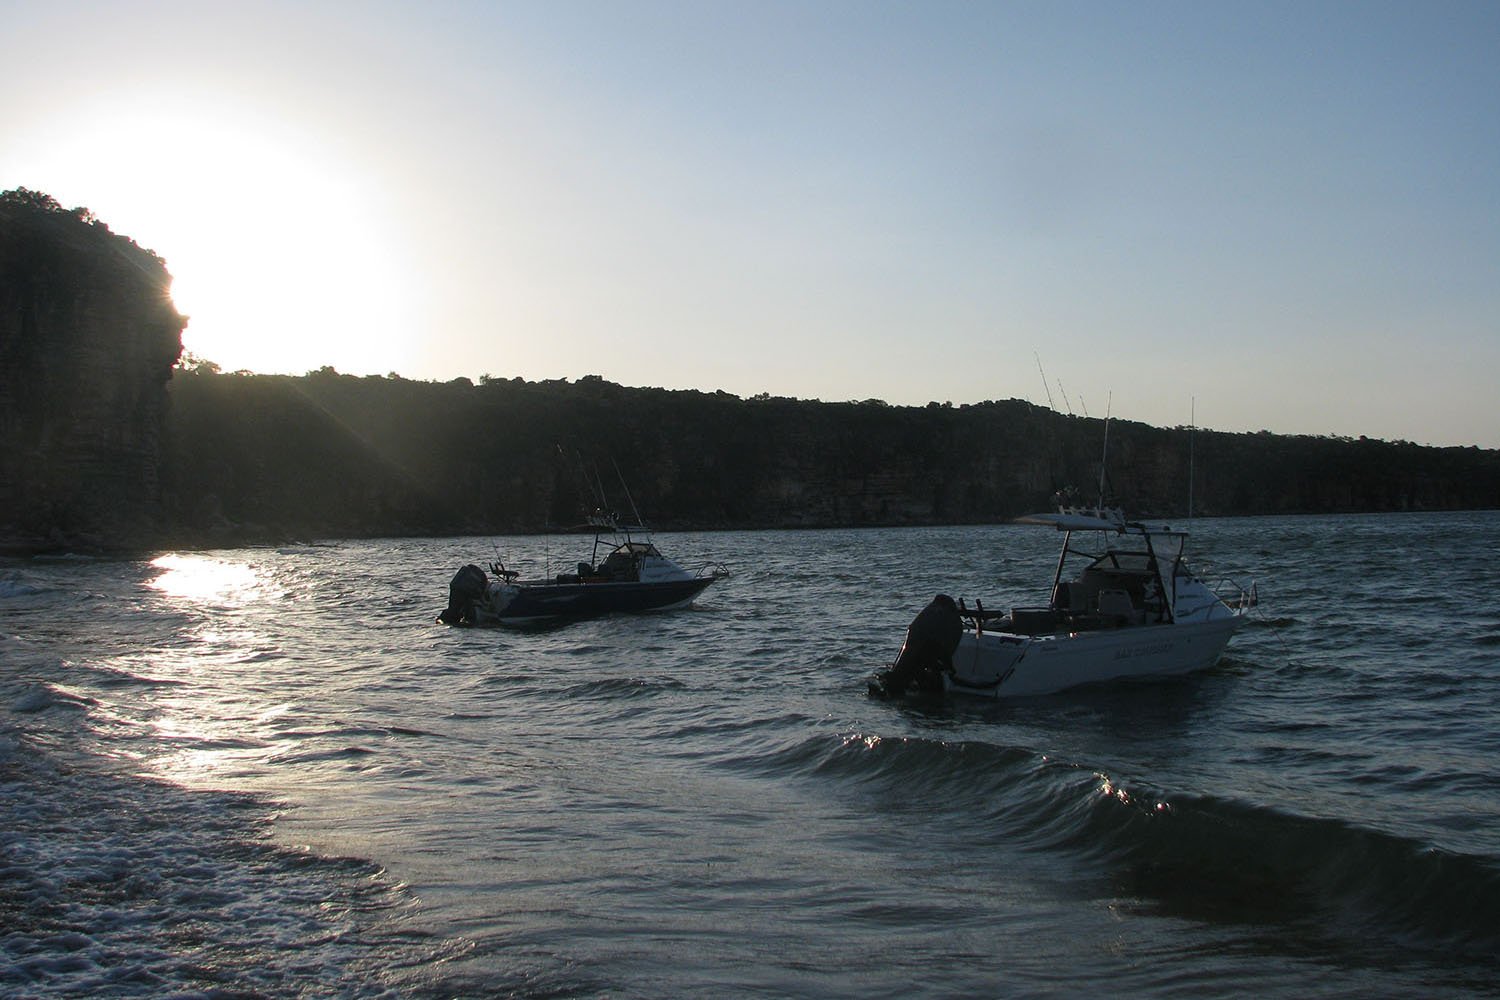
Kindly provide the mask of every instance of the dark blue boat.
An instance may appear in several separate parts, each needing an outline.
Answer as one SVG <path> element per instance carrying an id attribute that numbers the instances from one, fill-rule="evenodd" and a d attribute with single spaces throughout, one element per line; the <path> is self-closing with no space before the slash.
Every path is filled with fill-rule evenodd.
<path id="1" fill-rule="evenodd" d="M 672 610 L 690 605 L 703 590 L 729 573 L 722 565 L 712 562 L 692 573 L 661 553 L 651 541 L 634 539 L 630 533 L 644 529 L 618 525 L 612 518 L 592 517 L 588 526 L 594 533 L 594 547 L 590 562 L 580 562 L 575 573 L 559 574 L 549 580 L 523 581 L 497 561 L 489 566 L 493 579 L 477 566 L 465 565 L 450 583 L 450 604 L 437 618 L 449 624 L 496 625 L 524 625 L 618 613 L 635 613 Z M 611 546 L 604 559 L 597 560 L 603 546 Z"/>

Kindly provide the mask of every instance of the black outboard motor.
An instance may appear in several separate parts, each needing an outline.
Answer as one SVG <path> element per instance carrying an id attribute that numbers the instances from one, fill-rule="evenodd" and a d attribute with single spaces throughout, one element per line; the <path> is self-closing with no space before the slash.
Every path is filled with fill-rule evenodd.
<path id="1" fill-rule="evenodd" d="M 448 607 L 438 615 L 438 621 L 451 625 L 456 624 L 476 624 L 475 605 L 485 597 L 488 581 L 485 573 L 477 565 L 469 564 L 460 569 L 450 583 L 450 599 Z"/>
<path id="2" fill-rule="evenodd" d="M 908 628 L 905 641 L 892 667 L 878 674 L 869 685 L 870 693 L 878 697 L 895 697 L 906 693 L 914 682 L 922 692 L 940 692 L 942 688 L 942 674 L 952 670 L 952 659 L 963 630 L 963 625 L 956 603 L 948 595 L 938 594 L 928 606 L 921 611 Z"/>

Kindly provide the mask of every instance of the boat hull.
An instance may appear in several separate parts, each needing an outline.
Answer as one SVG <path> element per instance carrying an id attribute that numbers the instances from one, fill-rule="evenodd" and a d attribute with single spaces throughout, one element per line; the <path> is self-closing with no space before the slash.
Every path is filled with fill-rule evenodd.
<path id="1" fill-rule="evenodd" d="M 946 692 L 994 699 L 1048 694 L 1082 685 L 1140 677 L 1183 674 L 1212 667 L 1243 619 L 1239 616 L 1228 615 L 1207 621 L 1132 627 L 1052 635 L 1032 636 L 998 632 L 965 631 L 953 656 L 954 672 L 944 678 Z"/>
<path id="2" fill-rule="evenodd" d="M 683 580 L 608 582 L 522 585 L 496 589 L 476 608 L 478 624 L 514 625 L 593 617 L 619 613 L 637 613 L 672 610 L 687 606 L 714 581 L 715 577 L 701 577 Z"/>

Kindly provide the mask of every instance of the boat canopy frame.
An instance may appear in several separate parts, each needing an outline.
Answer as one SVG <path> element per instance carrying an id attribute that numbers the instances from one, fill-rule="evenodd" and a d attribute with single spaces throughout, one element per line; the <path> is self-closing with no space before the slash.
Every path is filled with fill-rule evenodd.
<path id="1" fill-rule="evenodd" d="M 1187 532 L 1166 526 L 1126 521 L 1122 512 L 1112 508 L 1063 508 L 1056 513 L 1031 515 L 1018 519 L 1020 523 L 1052 526 L 1065 534 L 1054 575 L 1049 606 L 1058 610 L 1062 584 L 1082 579 L 1093 569 L 1111 576 L 1143 576 L 1161 597 L 1161 620 L 1167 623 L 1176 622 L 1177 582 L 1182 575 L 1191 573 L 1185 563 Z M 1102 551 L 1075 541 L 1074 535 L 1098 536 L 1102 541 Z M 1088 561 L 1075 576 L 1065 580 L 1064 574 L 1081 559 Z M 1131 543 L 1138 541 L 1142 547 L 1125 547 L 1121 544 L 1126 538 Z M 1141 561 L 1139 566 L 1121 565 L 1133 557 Z"/>

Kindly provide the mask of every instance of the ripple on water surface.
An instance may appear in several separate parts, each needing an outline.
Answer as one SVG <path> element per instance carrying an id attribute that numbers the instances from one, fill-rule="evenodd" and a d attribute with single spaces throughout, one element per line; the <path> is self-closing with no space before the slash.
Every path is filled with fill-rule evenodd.
<path id="1" fill-rule="evenodd" d="M 3 857 L 23 920 L 39 930 L 6 937 L 5 991 L 80 995 L 124 982 L 157 992 L 288 993 L 294 973 L 333 995 L 888 995 L 917 983 L 931 995 L 1066 994 L 1103 983 L 1121 995 L 1338 995 L 1494 992 L 1500 824 L 1492 777 L 1500 763 L 1500 618 L 1464 607 L 1463 593 L 1495 591 L 1494 515 L 1442 518 L 1230 520 L 1195 524 L 1218 565 L 1261 579 L 1262 604 L 1218 668 L 1189 678 L 1088 690 L 1012 704 L 892 704 L 864 698 L 864 676 L 890 661 L 908 621 L 938 591 L 998 606 L 1036 602 L 1055 561 L 1055 536 L 1009 527 L 661 536 L 674 555 L 724 561 L 737 571 L 688 612 L 524 632 L 434 628 L 453 567 L 473 560 L 474 540 L 396 540 L 206 555 L 196 583 L 159 584 L 163 566 L 123 563 L 31 565 L 0 576 L 0 654 L 6 657 L 3 778 L 19 811 Z M 1380 575 L 1403 544 L 1425 554 L 1421 578 Z M 557 539 L 510 539 L 506 558 L 542 562 Z"/>

